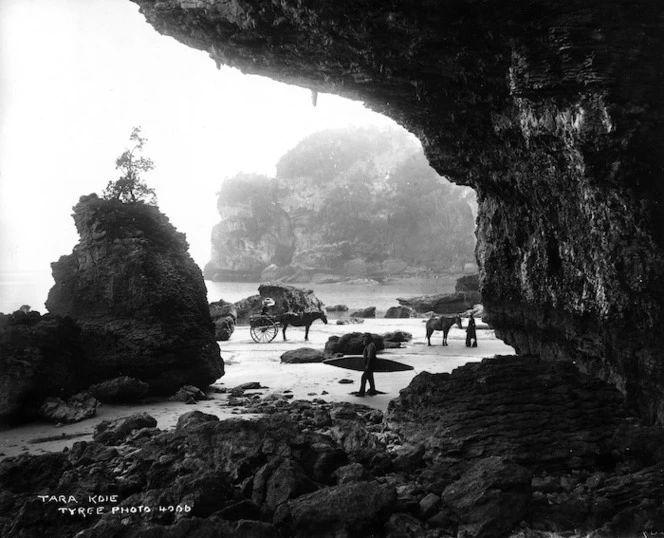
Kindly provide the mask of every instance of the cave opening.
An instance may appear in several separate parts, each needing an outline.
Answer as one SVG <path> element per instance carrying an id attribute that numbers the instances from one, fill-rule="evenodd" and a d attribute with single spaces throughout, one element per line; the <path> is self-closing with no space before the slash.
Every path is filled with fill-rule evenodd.
<path id="1" fill-rule="evenodd" d="M 490 321 L 500 335 L 523 353 L 536 353 L 546 359 L 571 361 L 621 389 L 636 412 L 650 422 L 664 420 L 664 367 L 661 360 L 664 293 L 664 254 L 661 241 L 663 127 L 662 74 L 657 68 L 662 44 L 662 29 L 649 21 L 661 20 L 661 8 L 653 3 L 614 2 L 611 6 L 571 2 L 563 9 L 550 2 L 487 4 L 461 1 L 448 4 L 394 5 L 368 1 L 347 14 L 345 1 L 318 13 L 315 8 L 274 5 L 258 9 L 258 2 L 246 2 L 240 12 L 219 4 L 210 12 L 149 0 L 135 0 L 149 23 L 161 33 L 208 53 L 216 62 L 303 86 L 320 93 L 330 92 L 364 100 L 417 135 L 433 168 L 456 183 L 475 187 L 478 196 L 477 249 L 484 301 Z"/>

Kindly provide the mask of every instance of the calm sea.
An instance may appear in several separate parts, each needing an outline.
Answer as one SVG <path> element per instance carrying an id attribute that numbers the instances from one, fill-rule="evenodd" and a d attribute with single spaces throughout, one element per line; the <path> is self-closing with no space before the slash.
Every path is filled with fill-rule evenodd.
<path id="1" fill-rule="evenodd" d="M 377 311 L 377 316 L 381 317 L 390 307 L 399 305 L 397 298 L 403 298 L 441 293 L 452 293 L 457 279 L 450 277 L 441 277 L 436 279 L 427 279 L 421 278 L 392 280 L 381 284 L 348 284 L 344 283 L 330 284 L 294 284 L 299 288 L 312 289 L 315 295 L 328 306 L 343 304 L 349 307 L 349 311 L 375 306 Z M 259 283 L 212 282 L 207 280 L 208 298 L 210 302 L 222 299 L 229 302 L 235 302 L 258 293 Z"/>
<path id="2" fill-rule="evenodd" d="M 9 313 L 18 309 L 23 305 L 27 304 L 34 310 L 46 313 L 44 303 L 50 289 L 54 284 L 50 271 L 0 272 L 0 312 Z"/>
<path id="3" fill-rule="evenodd" d="M 418 278 L 393 280 L 385 283 L 355 284 L 321 284 L 315 285 L 299 284 L 295 286 L 306 289 L 312 289 L 317 297 L 329 306 L 340 304 L 346 304 L 352 310 L 375 306 L 379 317 L 391 306 L 398 306 L 397 298 L 453 292 L 456 279 L 451 277 L 442 277 L 435 279 Z M 54 283 L 50 272 L 30 271 L 28 272 L 0 272 L 0 312 L 8 313 L 16 310 L 25 304 L 30 305 L 32 309 L 46 314 L 44 305 L 48 292 Z M 209 302 L 221 300 L 235 302 L 258 293 L 259 283 L 218 282 L 206 281 Z"/>

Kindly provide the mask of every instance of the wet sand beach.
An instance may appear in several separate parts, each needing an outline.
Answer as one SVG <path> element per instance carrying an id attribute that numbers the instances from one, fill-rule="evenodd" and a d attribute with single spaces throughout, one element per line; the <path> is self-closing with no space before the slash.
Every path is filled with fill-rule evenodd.
<path id="1" fill-rule="evenodd" d="M 285 343 L 280 332 L 272 342 L 257 344 L 251 338 L 248 325 L 238 325 L 229 341 L 219 343 L 226 373 L 207 392 L 208 398 L 193 405 L 161 399 L 149 399 L 136 405 L 103 405 L 98 409 L 97 416 L 79 423 L 61 426 L 37 422 L 5 430 L 0 432 L 0 458 L 26 453 L 37 454 L 60 451 L 78 441 L 91 439 L 94 428 L 101 420 L 113 419 L 141 412 L 149 413 L 157 420 L 159 429 L 169 429 L 174 427 L 180 415 L 195 409 L 218 416 L 222 419 L 237 416 L 250 416 L 240 407 L 229 405 L 229 395 L 225 392 L 243 383 L 258 382 L 263 388 L 245 392 L 262 398 L 273 393 L 295 399 L 323 399 L 330 402 L 353 401 L 385 411 L 390 401 L 399 396 L 399 391 L 410 383 L 413 377 L 424 371 L 435 373 L 450 372 L 461 365 L 497 355 L 514 353 L 513 349 L 495 338 L 495 334 L 478 320 L 478 348 L 465 347 L 465 331 L 454 327 L 449 331 L 448 346 L 441 346 L 442 333 L 434 332 L 431 348 L 426 343 L 424 320 L 420 318 L 398 319 L 381 319 L 366 319 L 363 324 L 337 325 L 335 319 L 330 319 L 328 326 L 318 321 L 311 326 L 308 343 L 304 341 L 304 329 L 289 326 Z M 360 398 L 350 393 L 358 390 L 361 373 L 317 363 L 301 364 L 285 364 L 279 359 L 284 352 L 304 347 L 322 350 L 329 337 L 354 332 L 369 332 L 380 334 L 399 330 L 413 334 L 413 340 L 396 349 L 386 349 L 378 356 L 413 365 L 413 371 L 375 374 L 376 387 L 382 394 Z"/>

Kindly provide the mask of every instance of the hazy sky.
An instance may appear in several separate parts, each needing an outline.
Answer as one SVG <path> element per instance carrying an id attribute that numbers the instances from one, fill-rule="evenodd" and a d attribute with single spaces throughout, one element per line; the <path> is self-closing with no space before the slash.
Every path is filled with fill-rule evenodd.
<path id="1" fill-rule="evenodd" d="M 128 145 L 131 128 L 139 125 L 148 141 L 143 154 L 153 159 L 157 168 L 144 177 L 157 192 L 160 208 L 177 228 L 187 234 L 193 257 L 201 267 L 208 261 L 210 229 L 217 222 L 216 193 L 223 178 L 241 171 L 256 171 L 271 174 L 279 157 L 306 135 L 317 130 L 351 124 L 384 124 L 391 122 L 355 103 L 330 95 L 319 95 L 317 107 L 312 106 L 309 90 L 292 87 L 223 67 L 220 71 L 205 53 L 190 49 L 154 31 L 130 0 L 0 0 L 0 271 L 44 270 L 50 274 L 49 263 L 70 252 L 78 239 L 70 211 L 81 195 L 102 191 L 109 181 L 118 177 L 114 161 Z"/>

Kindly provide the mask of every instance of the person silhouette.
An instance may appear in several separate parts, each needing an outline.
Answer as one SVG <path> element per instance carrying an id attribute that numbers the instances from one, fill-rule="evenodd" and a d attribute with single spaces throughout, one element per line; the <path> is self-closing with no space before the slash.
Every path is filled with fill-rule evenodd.
<path id="1" fill-rule="evenodd" d="M 471 312 L 470 317 L 466 331 L 467 335 L 466 336 L 466 347 L 477 347 L 476 326 L 474 318 Z"/>
<path id="2" fill-rule="evenodd" d="M 369 389 L 367 393 L 369 395 L 373 395 L 377 394 L 373 375 L 376 361 L 376 346 L 370 333 L 366 333 L 363 335 L 364 345 L 363 355 L 364 359 L 364 370 L 361 379 L 360 391 L 358 392 L 358 396 L 363 397 L 365 394 L 365 389 L 367 381 L 369 382 Z"/>
<path id="3" fill-rule="evenodd" d="M 269 315 L 269 308 L 274 305 L 274 301 L 270 298 L 267 298 L 262 301 L 262 309 L 261 307 L 260 315 L 265 316 Z"/>

